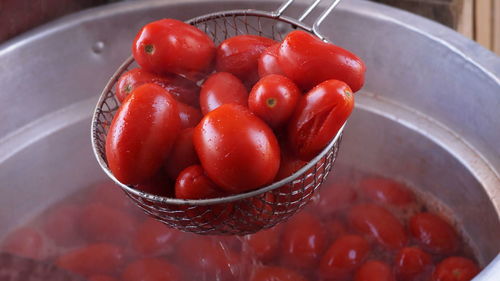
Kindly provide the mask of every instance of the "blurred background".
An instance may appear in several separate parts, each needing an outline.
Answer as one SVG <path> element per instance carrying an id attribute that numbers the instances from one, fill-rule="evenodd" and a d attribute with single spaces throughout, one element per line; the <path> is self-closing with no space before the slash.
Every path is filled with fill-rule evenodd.
<path id="1" fill-rule="evenodd" d="M 370 0 L 409 11 L 436 21 L 456 30 L 471 39 L 500 55 L 500 0 Z M 91 7 L 121 1 L 147 1 L 145 0 L 0 0 L 0 43 L 44 23 L 74 12 Z"/>

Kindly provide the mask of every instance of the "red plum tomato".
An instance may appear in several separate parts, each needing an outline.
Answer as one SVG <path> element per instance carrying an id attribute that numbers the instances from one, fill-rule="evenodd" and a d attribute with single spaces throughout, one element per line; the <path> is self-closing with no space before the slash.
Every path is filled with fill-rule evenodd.
<path id="1" fill-rule="evenodd" d="M 172 73 L 185 76 L 190 79 L 197 80 L 210 71 L 215 53 L 216 49 L 214 44 L 210 37 L 200 30 L 193 26 L 174 19 L 162 19 L 147 24 L 139 31 L 134 40 L 132 47 L 132 52 L 135 59 L 142 68 L 148 71 L 158 73 Z"/>
<path id="2" fill-rule="evenodd" d="M 277 43 L 265 49 L 260 56 L 258 62 L 258 69 L 259 77 L 262 78 L 267 75 L 274 74 L 284 75 L 283 71 L 279 65 L 278 54 L 280 43 Z"/>
<path id="3" fill-rule="evenodd" d="M 86 276 L 95 275 L 113 275 L 123 264 L 125 257 L 123 249 L 112 244 L 104 243 L 98 243 L 96 244 L 90 244 L 69 251 L 59 257 L 56 262 L 58 266 L 69 271 Z"/>
<path id="4" fill-rule="evenodd" d="M 168 175 L 172 180 L 176 180 L 178 176 L 181 171 L 189 166 L 194 165 L 200 163 L 194 147 L 193 140 L 193 136 L 194 128 L 187 128 L 182 130 L 176 139 L 172 148 L 171 152 L 166 161 L 165 168 Z"/>
<path id="5" fill-rule="evenodd" d="M 291 118 L 288 125 L 288 136 L 291 147 L 303 160 L 308 161 L 318 154 L 333 138 L 338 132 L 352 112 L 354 105 L 354 97 L 350 88 L 344 82 L 336 80 L 327 80 L 316 86 L 300 99 L 294 113 Z"/>
<path id="6" fill-rule="evenodd" d="M 180 237 L 180 232 L 171 228 L 159 221 L 148 217 L 139 227 L 133 239 L 133 246 L 135 251 L 145 256 L 155 256 L 167 254 L 173 252 L 176 243 Z"/>
<path id="7" fill-rule="evenodd" d="M 422 245 L 427 250 L 436 254 L 451 254 L 455 252 L 459 245 L 459 239 L 457 234 L 453 227 L 445 220 L 434 214 L 425 212 L 414 215 L 410 220 L 409 227 L 412 234 Z"/>
<path id="8" fill-rule="evenodd" d="M 123 271 L 121 280 L 126 281 L 181 281 L 185 280 L 181 269 L 167 261 L 163 259 L 157 258 L 147 258 L 134 261 L 126 266 L 125 270 Z"/>
<path id="9" fill-rule="evenodd" d="M 146 181 L 156 173 L 164 162 L 180 130 L 180 120 L 176 101 L 166 90 L 154 84 L 144 84 L 133 91 L 127 98 L 115 114 L 106 139 L 106 156 L 110 170 L 119 181 L 125 184 L 136 184 Z"/>
<path id="10" fill-rule="evenodd" d="M 387 204 L 400 207 L 410 205 L 408 204 L 414 203 L 414 196 L 412 191 L 407 188 L 404 184 L 397 182 L 393 180 L 379 177 L 371 177 L 363 179 L 360 183 L 360 188 L 364 195 L 374 202 L 382 204 Z"/>
<path id="11" fill-rule="evenodd" d="M 396 255 L 395 260 L 395 271 L 399 280 L 410 281 L 414 280 L 416 278 L 430 267 L 432 262 L 432 257 L 421 249 L 417 247 L 405 247 L 399 251 Z"/>
<path id="12" fill-rule="evenodd" d="M 354 281 L 394 281 L 396 280 L 392 271 L 392 268 L 387 263 L 380 261 L 374 260 L 370 260 L 365 263 L 357 270 L 355 274 Z"/>
<path id="13" fill-rule="evenodd" d="M 290 118 L 293 113 L 298 101 L 301 96 L 301 92 L 293 82 L 285 76 L 272 74 L 262 78 L 256 83 L 249 94 L 248 103 L 249 109 L 273 128 L 278 128 L 285 124 Z"/>
<path id="14" fill-rule="evenodd" d="M 247 90 L 241 81 L 237 77 L 230 73 L 226 72 L 220 72 L 211 74 L 203 84 L 201 88 L 199 100 L 201 110 L 204 115 L 222 105 L 230 103 L 242 105 L 246 107 L 248 102 L 248 94 Z"/>
<path id="15" fill-rule="evenodd" d="M 299 273 L 290 269 L 282 267 L 274 266 L 263 266 L 255 269 L 249 281 L 307 281 L 307 279 Z"/>
<path id="16" fill-rule="evenodd" d="M 34 259 L 40 259 L 44 258 L 45 254 L 46 247 L 45 242 L 41 233 L 37 229 L 30 227 L 21 227 L 10 233 L 6 236 L 0 246 L 0 250 L 22 257 Z"/>
<path id="17" fill-rule="evenodd" d="M 175 194 L 176 198 L 185 199 L 204 199 L 213 198 L 221 196 L 222 192 L 219 191 L 214 182 L 207 177 L 203 169 L 200 165 L 192 165 L 182 170 L 178 177 L 176 181 L 175 190 Z"/>
<path id="18" fill-rule="evenodd" d="M 366 68 L 364 62 L 354 54 L 338 46 L 324 42 L 317 37 L 304 31 L 293 31 L 288 34 L 280 45 L 278 53 L 279 63 L 285 75 L 297 83 L 298 86 L 305 90 L 308 90 L 324 81 L 332 79 L 343 81 L 355 92 L 363 87 Z"/>
<path id="19" fill-rule="evenodd" d="M 445 259 L 438 264 L 435 269 L 432 275 L 432 281 L 470 281 L 479 273 L 479 269 L 477 265 L 471 260 L 467 258 L 461 257 L 453 256 Z"/>
<path id="20" fill-rule="evenodd" d="M 195 129 L 193 136 L 194 145 L 202 166 L 209 178 L 213 180 L 221 189 L 233 193 L 239 193 L 263 186 L 272 182 L 278 171 L 280 163 L 280 150 L 278 142 L 271 128 L 246 108 L 238 105 L 230 104 L 225 104 L 207 114 Z"/>

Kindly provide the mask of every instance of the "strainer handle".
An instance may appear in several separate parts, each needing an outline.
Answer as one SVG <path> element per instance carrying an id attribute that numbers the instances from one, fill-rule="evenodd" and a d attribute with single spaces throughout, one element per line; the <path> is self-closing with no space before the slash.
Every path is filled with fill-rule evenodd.
<path id="1" fill-rule="evenodd" d="M 319 31 L 319 27 L 325 19 L 331 12 L 340 2 L 340 0 L 334 0 L 323 13 L 315 20 L 313 24 L 312 29 L 315 35 L 324 40 L 325 38 Z M 322 0 L 315 0 L 302 14 L 297 20 L 301 22 L 319 5 Z M 278 17 L 282 15 L 285 11 L 295 0 L 286 0 L 273 14 Z"/>

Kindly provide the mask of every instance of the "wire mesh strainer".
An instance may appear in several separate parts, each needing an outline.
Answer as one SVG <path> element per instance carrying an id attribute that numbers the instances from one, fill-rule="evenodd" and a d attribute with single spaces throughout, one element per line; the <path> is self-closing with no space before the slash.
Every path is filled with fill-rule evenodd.
<path id="1" fill-rule="evenodd" d="M 133 201 L 148 214 L 172 227 L 185 231 L 203 234 L 243 235 L 252 233 L 271 227 L 293 215 L 307 203 L 328 175 L 335 161 L 342 135 L 343 127 L 325 149 L 305 166 L 289 177 L 254 191 L 220 198 L 197 200 L 186 200 L 163 197 L 145 193 L 119 182 L 109 169 L 105 155 L 105 142 L 108 129 L 119 104 L 115 96 L 115 85 L 121 74 L 136 66 L 133 57 L 129 57 L 120 67 L 108 82 L 101 95 L 94 112 L 91 131 L 93 149 L 100 166 L 111 179 L 122 188 Z M 334 0 L 317 19 L 311 28 L 302 22 L 322 0 L 315 0 L 297 20 L 281 15 L 295 0 L 288 0 L 273 12 L 250 10 L 232 10 L 204 15 L 187 21 L 206 33 L 218 44 L 230 37 L 243 34 L 252 34 L 282 40 L 287 33 L 294 29 L 301 29 L 314 34 L 326 41 L 325 37 L 319 33 L 318 27 L 341 0 Z"/>

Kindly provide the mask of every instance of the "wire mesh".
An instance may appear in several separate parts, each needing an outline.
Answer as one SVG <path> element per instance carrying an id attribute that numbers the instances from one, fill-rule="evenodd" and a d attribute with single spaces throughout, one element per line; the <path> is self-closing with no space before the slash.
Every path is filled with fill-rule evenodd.
<path id="1" fill-rule="evenodd" d="M 138 191 L 132 186 L 127 186 L 120 183 L 114 177 L 108 167 L 105 158 L 105 142 L 108 129 L 114 114 L 120 105 L 115 96 L 115 85 L 120 75 L 137 66 L 131 56 L 117 71 L 109 81 L 102 94 L 95 111 L 92 126 L 92 135 L 93 147 L 98 161 L 103 169 L 127 194 L 134 202 L 148 214 L 170 226 L 184 231 L 202 234 L 243 235 L 253 233 L 273 226 L 287 219 L 307 204 L 330 172 L 334 164 L 341 140 L 342 129 L 322 153 L 302 169 L 279 184 L 274 184 L 259 190 L 240 195 L 223 198 L 200 200 L 182 200 L 157 196 Z M 289 31 L 299 28 L 311 32 L 311 29 L 292 19 L 276 16 L 271 13 L 252 11 L 230 11 L 208 15 L 191 20 L 190 23 L 206 33 L 218 44 L 230 37 L 243 34 L 250 34 L 268 37 L 277 40 L 282 40 Z"/>

